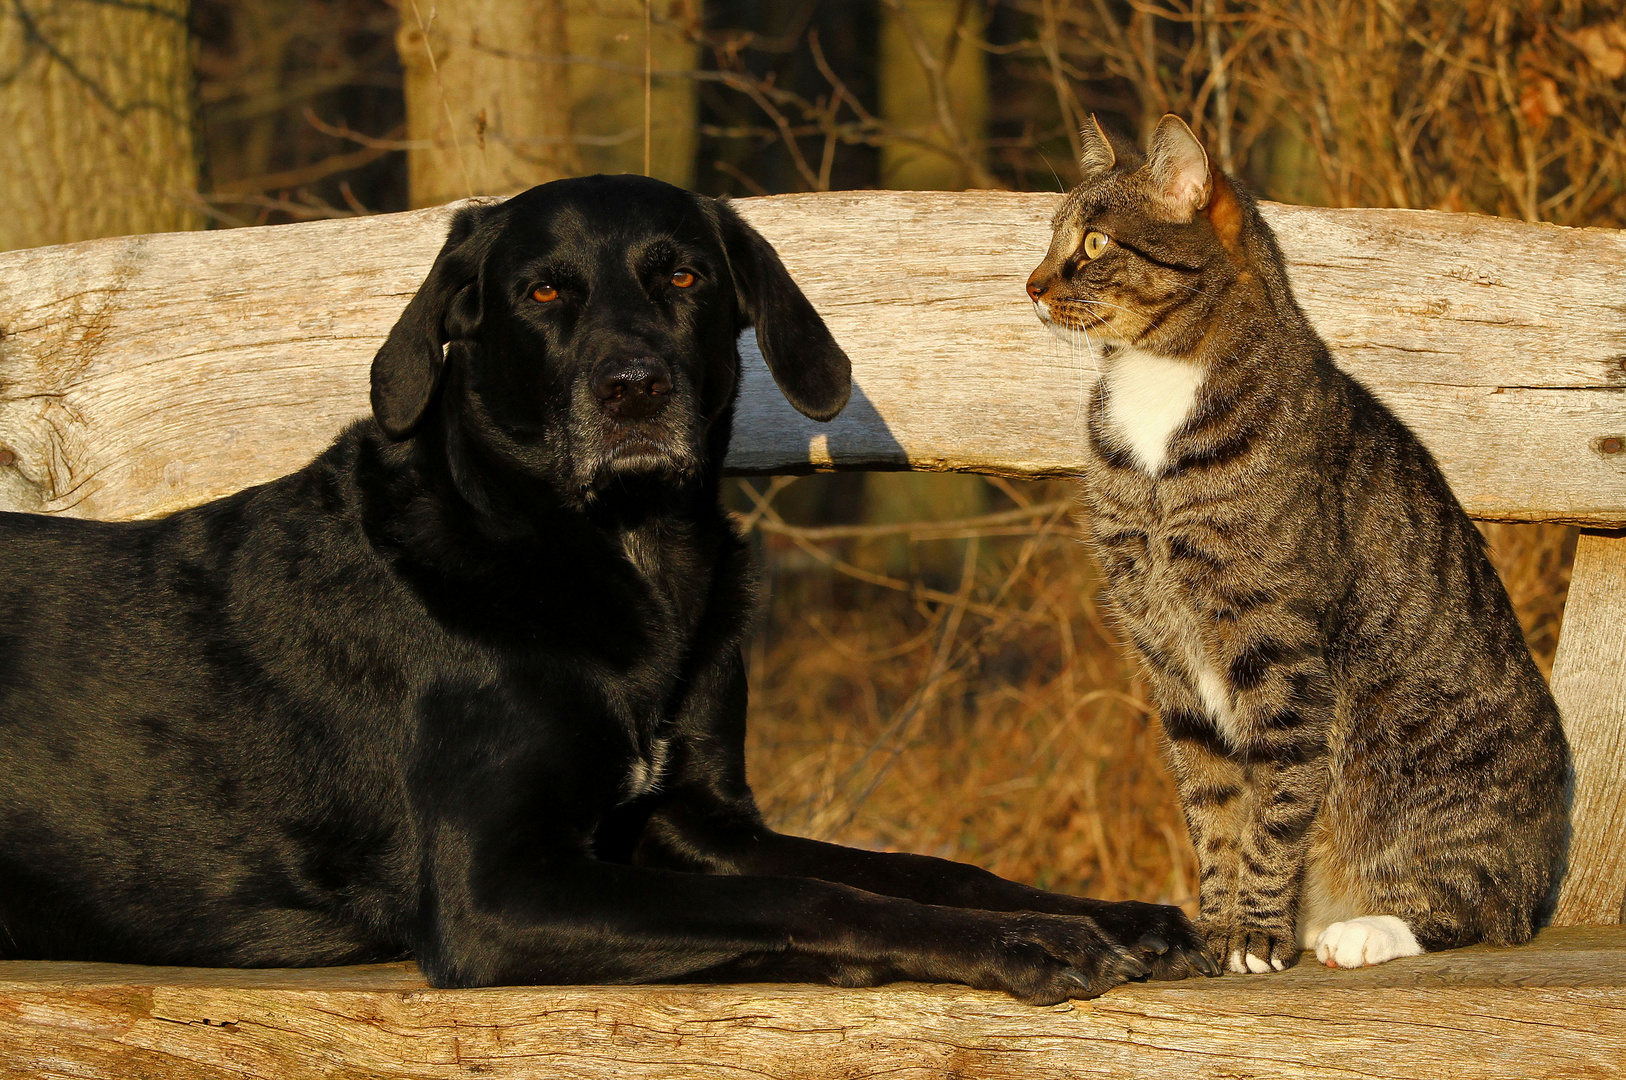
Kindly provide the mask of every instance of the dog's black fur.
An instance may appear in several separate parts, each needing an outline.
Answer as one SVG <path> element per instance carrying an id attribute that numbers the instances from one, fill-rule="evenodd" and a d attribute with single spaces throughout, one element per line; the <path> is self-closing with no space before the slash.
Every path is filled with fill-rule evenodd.
<path id="1" fill-rule="evenodd" d="M 745 680 L 739 650 L 753 595 L 746 548 L 719 508 L 718 487 L 738 385 L 737 333 L 752 325 L 778 385 L 801 412 L 827 420 L 848 400 L 849 363 L 767 243 L 724 205 L 645 178 L 595 177 L 547 184 L 499 205 L 462 210 L 432 271 L 375 358 L 373 413 L 297 474 L 160 520 L 119 525 L 6 513 L 0 524 L 0 957 L 233 966 L 326 965 L 415 956 L 435 986 L 734 979 L 807 980 L 859 986 L 899 978 L 970 983 L 1041 1002 L 1094 994 L 1130 976 L 1180 976 L 1202 964 L 1192 929 L 1174 908 L 1053 896 L 941 859 L 864 852 L 775 834 L 762 824 L 744 775 Z"/>

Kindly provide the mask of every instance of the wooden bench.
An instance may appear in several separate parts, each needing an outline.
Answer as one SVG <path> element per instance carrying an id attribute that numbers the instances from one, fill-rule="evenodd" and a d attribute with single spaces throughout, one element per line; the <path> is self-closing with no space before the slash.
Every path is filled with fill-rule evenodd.
<path id="1" fill-rule="evenodd" d="M 1555 926 L 1522 950 L 1472 949 L 1404 960 L 1367 972 L 1330 972 L 1308 963 L 1281 975 L 1118 988 L 1096 1001 L 1041 1011 L 961 988 L 902 986 L 859 992 L 800 986 L 518 988 L 433 992 L 406 966 L 250 973 L 0 961 L 0 1076 L 125 1077 L 545 1077 L 1308 1076 L 1605 1077 L 1626 1068 L 1626 664 L 1626 235 L 1438 213 L 1269 207 L 1302 301 L 1341 360 L 1419 430 L 1471 514 L 1489 520 L 1570 522 L 1584 527 L 1552 679 L 1577 759 L 1572 856 Z M 0 255 L 0 507 L 104 518 L 149 517 L 297 469 L 365 406 L 371 354 L 427 270 L 448 222 L 444 210 L 259 229 L 124 238 Z M 749 357 L 730 468 L 743 475 L 833 469 L 939 469 L 1029 477 L 1073 475 L 1080 460 L 1087 363 L 1035 322 L 1021 284 L 1046 247 L 1054 194 L 841 193 L 742 200 L 737 205 L 777 246 L 854 360 L 854 403 L 833 425 L 813 425 L 784 404 L 755 355 Z"/>

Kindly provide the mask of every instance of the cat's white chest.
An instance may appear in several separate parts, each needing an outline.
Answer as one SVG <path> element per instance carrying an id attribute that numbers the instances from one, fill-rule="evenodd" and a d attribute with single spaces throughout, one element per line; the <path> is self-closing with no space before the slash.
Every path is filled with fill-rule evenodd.
<path id="1" fill-rule="evenodd" d="M 1187 361 L 1129 348 L 1108 358 L 1103 376 L 1106 424 L 1115 441 L 1124 444 L 1140 469 L 1153 476 L 1160 474 L 1167 463 L 1170 440 L 1192 412 L 1206 373 L 1201 366 Z"/>

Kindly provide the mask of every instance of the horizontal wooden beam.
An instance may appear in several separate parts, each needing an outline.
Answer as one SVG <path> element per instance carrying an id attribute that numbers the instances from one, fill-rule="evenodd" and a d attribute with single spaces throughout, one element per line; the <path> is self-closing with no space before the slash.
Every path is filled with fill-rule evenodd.
<path id="1" fill-rule="evenodd" d="M 1626 1071 L 1626 928 L 1549 930 L 1530 946 L 1509 950 L 1476 948 L 1403 960 L 1365 971 L 1328 971 L 1309 961 L 1281 974 L 1124 986 L 1094 1001 L 1041 1010 L 961 987 L 908 985 L 856 991 L 807 986 L 525 987 L 462 991 L 429 991 L 410 965 L 307 971 L 212 971 L 74 964 L 0 963 L 0 1076 L 250 1080 L 311 1076 L 430 1079 L 451 1077 L 706 1080 L 722 1077 L 836 1080 L 965 1077 L 1044 1080 L 1093 1076 L 1185 1080 L 1207 1077 L 1491 1080 L 1622 1076 Z"/>
<path id="2" fill-rule="evenodd" d="M 297 469 L 365 407 L 369 358 L 424 275 L 446 231 L 448 207 L 402 214 L 251 229 L 132 237 L 0 254 L 0 506 L 108 518 L 149 517 Z M 1484 518 L 1626 525 L 1626 234 L 1434 212 L 1268 207 L 1302 301 L 1346 368 L 1367 382 L 1424 436 L 1471 513 Z M 1046 248 L 1055 194 L 850 192 L 743 199 L 735 205 L 775 243 L 854 360 L 857 391 L 847 413 L 829 426 L 812 423 L 788 408 L 751 352 L 730 467 L 744 473 L 883 468 L 974 470 L 1017 476 L 1068 476 L 1080 466 L 1084 398 L 1093 377 L 1086 356 L 1038 325 L 1021 287 Z"/>

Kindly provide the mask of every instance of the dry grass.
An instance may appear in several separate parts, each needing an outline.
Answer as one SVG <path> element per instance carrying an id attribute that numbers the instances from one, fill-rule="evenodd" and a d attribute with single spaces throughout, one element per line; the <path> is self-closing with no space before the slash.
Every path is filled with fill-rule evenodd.
<path id="1" fill-rule="evenodd" d="M 920 851 L 979 864 L 1010 877 L 1065 891 L 1188 903 L 1194 898 L 1191 855 L 1170 782 L 1158 761 L 1157 730 L 1137 665 L 1108 631 L 1096 605 L 1097 571 L 1071 523 L 1071 494 L 1064 484 L 1006 488 L 1030 505 L 993 512 L 998 523 L 937 529 L 966 539 L 914 539 L 917 546 L 954 544 L 962 571 L 951 592 L 897 579 L 874 585 L 875 573 L 859 568 L 865 546 L 885 539 L 811 541 L 781 530 L 764 533 L 774 575 L 772 601 L 752 658 L 751 770 L 765 813 L 786 830 L 871 848 Z"/>
<path id="2" fill-rule="evenodd" d="M 1544 524 L 1527 525 L 1481 523 L 1480 528 L 1487 541 L 1489 553 L 1502 578 L 1537 663 L 1544 675 L 1550 677 L 1571 575 L 1578 530 L 1564 526 Z"/>

